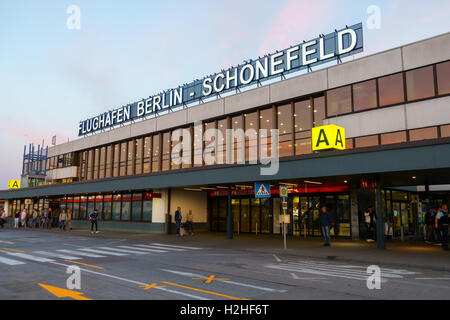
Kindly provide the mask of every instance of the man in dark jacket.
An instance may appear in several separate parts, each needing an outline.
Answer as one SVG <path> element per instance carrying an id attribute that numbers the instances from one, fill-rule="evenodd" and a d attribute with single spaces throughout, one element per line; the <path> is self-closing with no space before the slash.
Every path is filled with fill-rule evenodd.
<path id="1" fill-rule="evenodd" d="M 331 216 L 326 206 L 324 204 L 321 208 L 321 212 L 320 216 L 321 220 L 322 232 L 324 239 L 324 246 L 330 246 L 330 229 L 332 221 L 331 220 Z"/>
<path id="2" fill-rule="evenodd" d="M 178 237 L 180 234 L 180 230 L 182 218 L 181 211 L 181 207 L 177 207 L 177 210 L 175 211 L 175 215 L 174 217 L 176 225 L 176 233 Z"/>
<path id="3" fill-rule="evenodd" d="M 89 219 L 91 222 L 91 234 L 94 234 L 94 224 L 95 226 L 95 233 L 99 233 L 98 228 L 98 210 L 94 210 L 93 213 L 90 214 Z"/>
<path id="4" fill-rule="evenodd" d="M 434 240 L 434 232 L 435 218 L 435 214 L 433 210 L 433 208 L 429 207 L 425 216 L 426 234 L 426 238 L 427 242 L 433 242 Z"/>

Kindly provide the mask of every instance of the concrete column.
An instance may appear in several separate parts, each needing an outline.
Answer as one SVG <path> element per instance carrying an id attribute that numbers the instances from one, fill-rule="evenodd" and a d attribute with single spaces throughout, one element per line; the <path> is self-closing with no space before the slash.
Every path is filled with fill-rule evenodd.
<path id="1" fill-rule="evenodd" d="M 233 219 L 231 207 L 231 186 L 228 187 L 228 188 L 227 215 L 227 239 L 233 239 Z"/>
<path id="2" fill-rule="evenodd" d="M 359 223 L 360 225 L 358 210 L 358 189 L 356 185 L 352 185 L 350 191 L 350 204 L 351 226 L 351 235 L 353 240 L 359 240 L 360 237 L 359 232 Z"/>

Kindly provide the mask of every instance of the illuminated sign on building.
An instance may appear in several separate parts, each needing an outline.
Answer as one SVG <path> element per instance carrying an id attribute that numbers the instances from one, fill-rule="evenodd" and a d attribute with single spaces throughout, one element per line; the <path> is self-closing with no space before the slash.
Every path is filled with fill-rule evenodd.
<path id="1" fill-rule="evenodd" d="M 362 22 L 320 37 L 259 58 L 255 60 L 249 60 L 239 65 L 181 86 L 175 89 L 171 89 L 119 108 L 80 122 L 79 127 L 79 136 L 84 135 L 102 130 L 116 125 L 120 125 L 130 121 L 151 116 L 157 116 L 159 112 L 163 112 L 207 99 L 234 90 L 238 92 L 240 88 L 252 85 L 261 85 L 261 81 L 278 78 L 282 79 L 285 75 L 332 61 L 338 61 L 342 58 L 363 51 L 363 37 Z"/>
<path id="2" fill-rule="evenodd" d="M 312 150 L 314 151 L 331 150 L 329 149 L 346 150 L 345 137 L 345 129 L 341 127 L 334 125 L 325 125 L 327 126 L 316 127 L 312 129 Z"/>

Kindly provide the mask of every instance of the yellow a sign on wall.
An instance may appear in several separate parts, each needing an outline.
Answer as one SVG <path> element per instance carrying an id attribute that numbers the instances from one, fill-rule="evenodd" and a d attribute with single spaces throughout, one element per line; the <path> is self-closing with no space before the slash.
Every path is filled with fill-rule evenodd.
<path id="1" fill-rule="evenodd" d="M 8 189 L 20 189 L 21 183 L 21 181 L 19 180 L 9 180 L 8 183 Z"/>
<path id="2" fill-rule="evenodd" d="M 315 151 L 334 149 L 341 150 L 346 150 L 345 137 L 345 128 L 334 125 L 325 125 L 327 126 L 316 127 L 312 129 L 312 150 Z"/>

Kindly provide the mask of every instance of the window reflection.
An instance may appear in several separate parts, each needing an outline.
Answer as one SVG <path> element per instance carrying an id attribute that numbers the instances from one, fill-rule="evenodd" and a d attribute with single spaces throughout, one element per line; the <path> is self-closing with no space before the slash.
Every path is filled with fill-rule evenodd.
<path id="1" fill-rule="evenodd" d="M 403 77 L 403 73 L 396 74 L 384 77 L 378 79 L 379 93 L 380 106 L 384 106 L 391 105 L 404 102 L 404 92 Z"/>
<path id="2" fill-rule="evenodd" d="M 409 131 L 410 141 L 416 141 L 430 139 L 434 139 L 438 137 L 437 128 L 438 127 L 431 127 L 429 128 L 424 128 L 412 130 Z"/>
<path id="3" fill-rule="evenodd" d="M 336 115 L 348 113 L 352 112 L 351 100 L 351 86 L 344 87 L 330 90 L 328 90 L 326 94 L 327 100 L 327 111 L 328 117 Z"/>
<path id="4" fill-rule="evenodd" d="M 440 95 L 449 94 L 450 92 L 450 61 L 446 61 L 448 62 L 441 63 L 436 65 L 437 78 L 438 88 L 438 94 Z"/>
<path id="5" fill-rule="evenodd" d="M 279 106 L 277 114 L 278 119 L 279 141 L 279 157 L 293 156 L 293 132 L 292 105 L 288 104 L 283 106 Z"/>
<path id="6" fill-rule="evenodd" d="M 427 67 L 421 68 L 413 70 L 406 72 L 407 97 L 409 102 L 410 101 L 427 98 L 431 97 L 435 95 L 434 82 L 433 73 L 433 69 L 432 65 Z"/>
<path id="7" fill-rule="evenodd" d="M 376 80 L 367 81 L 353 85 L 353 95 L 354 111 L 359 111 L 373 108 L 377 107 Z"/>
<path id="8" fill-rule="evenodd" d="M 373 136 L 368 136 L 355 138 L 355 148 L 361 148 L 365 147 L 374 146 L 378 145 L 378 135 L 371 135 Z"/>
<path id="9" fill-rule="evenodd" d="M 406 131 L 401 131 L 399 132 L 390 133 L 382 134 L 381 137 L 381 144 L 385 145 L 390 144 L 400 143 L 408 141 L 407 140 Z"/>

